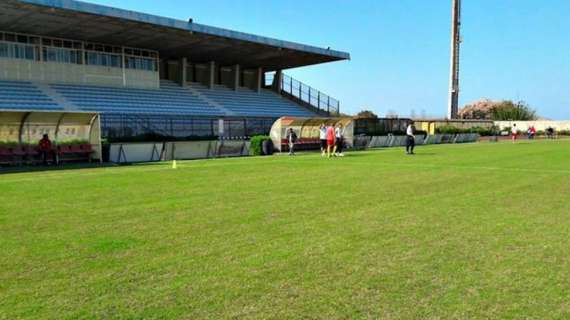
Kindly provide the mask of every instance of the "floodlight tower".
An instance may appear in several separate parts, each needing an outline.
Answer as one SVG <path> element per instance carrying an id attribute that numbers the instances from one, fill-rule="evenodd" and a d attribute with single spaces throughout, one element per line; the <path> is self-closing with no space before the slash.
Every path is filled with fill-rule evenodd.
<path id="1" fill-rule="evenodd" d="M 458 118 L 459 90 L 460 53 L 461 39 L 461 0 L 452 0 L 452 18 L 451 41 L 450 89 L 449 94 L 448 119 L 454 119 Z"/>

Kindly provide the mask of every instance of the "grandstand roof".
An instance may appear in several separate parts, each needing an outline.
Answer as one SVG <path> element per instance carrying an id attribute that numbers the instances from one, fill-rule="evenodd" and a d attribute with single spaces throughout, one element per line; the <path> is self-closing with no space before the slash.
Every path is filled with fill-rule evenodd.
<path id="1" fill-rule="evenodd" d="M 126 10 L 72 0 L 1 0 L 0 5 L 0 30 L 45 36 L 104 43 L 159 51 L 162 57 L 187 57 L 194 62 L 202 62 L 215 61 L 223 65 L 241 64 L 247 67 L 263 67 L 269 70 L 285 69 L 335 61 L 351 59 L 348 53 L 259 36 L 195 23 Z"/>

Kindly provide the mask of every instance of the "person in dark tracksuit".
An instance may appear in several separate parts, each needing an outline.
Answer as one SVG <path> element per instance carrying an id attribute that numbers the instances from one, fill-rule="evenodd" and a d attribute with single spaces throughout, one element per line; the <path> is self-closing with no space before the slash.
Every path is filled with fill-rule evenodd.
<path id="1" fill-rule="evenodd" d="M 293 129 L 294 128 L 289 128 L 286 136 L 288 142 L 289 148 L 289 155 L 295 155 L 295 145 L 297 141 L 297 136 Z"/>
<path id="2" fill-rule="evenodd" d="M 42 159 L 43 165 L 48 165 L 48 161 L 53 151 L 52 148 L 52 143 L 47 134 L 44 134 L 42 139 L 39 141 L 39 145 L 38 149 Z"/>
<path id="3" fill-rule="evenodd" d="M 413 122 L 410 122 L 406 130 L 406 153 L 410 155 L 414 155 L 415 143 L 415 127 Z"/>

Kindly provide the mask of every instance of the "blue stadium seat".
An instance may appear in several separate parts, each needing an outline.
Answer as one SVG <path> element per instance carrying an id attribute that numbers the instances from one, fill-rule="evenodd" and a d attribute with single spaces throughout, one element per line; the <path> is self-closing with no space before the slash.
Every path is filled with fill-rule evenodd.
<path id="1" fill-rule="evenodd" d="M 29 82 L 11 81 L 4 81 L 0 81 L 0 109 L 5 110 L 19 110 L 42 111 L 52 111 L 61 110 L 64 108 L 56 102 L 50 97 L 44 93 L 34 84 Z"/>
<path id="2" fill-rule="evenodd" d="M 50 86 L 66 99 L 81 110 L 108 113 L 162 114 L 198 115 L 199 116 L 224 116 L 223 112 L 217 108 L 210 105 L 188 90 L 180 86 L 167 84 L 156 90 L 147 89 L 118 88 L 80 85 L 54 84 Z"/>
<path id="3" fill-rule="evenodd" d="M 0 81 L 0 109 L 17 110 L 39 110 L 52 111 L 66 109 L 61 99 L 61 96 L 71 104 L 66 107 L 83 111 L 107 113 L 160 114 L 176 114 L 180 115 L 213 116 L 269 117 L 274 118 L 285 116 L 311 117 L 315 114 L 269 90 L 263 90 L 259 93 L 246 88 L 241 88 L 236 91 L 224 86 L 218 85 L 211 90 L 201 84 L 190 84 L 192 90 L 182 87 L 176 83 L 162 80 L 160 89 L 140 89 L 62 84 L 51 84 L 49 88 L 57 93 L 60 97 L 51 97 L 41 89 L 39 85 L 30 82 L 10 81 Z"/>
<path id="4" fill-rule="evenodd" d="M 194 83 L 190 86 L 202 95 L 215 102 L 235 114 L 242 116 L 277 117 L 288 116 L 312 117 L 316 114 L 269 90 L 263 89 L 261 93 L 245 88 L 240 88 L 236 91 L 225 86 L 217 85 L 212 90 L 200 84 Z"/>

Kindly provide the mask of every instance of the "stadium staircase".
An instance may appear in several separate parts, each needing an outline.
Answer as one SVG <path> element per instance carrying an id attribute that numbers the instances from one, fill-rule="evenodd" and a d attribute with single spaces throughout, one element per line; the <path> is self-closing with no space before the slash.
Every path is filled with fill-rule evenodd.
<path id="1" fill-rule="evenodd" d="M 48 84 L 46 83 L 35 83 L 37 86 L 39 90 L 40 90 L 45 94 L 50 97 L 61 106 L 63 107 L 65 111 L 76 111 L 80 110 L 80 108 L 76 106 L 73 102 L 69 100 Z"/>
<path id="2" fill-rule="evenodd" d="M 198 90 L 197 90 L 191 86 L 186 86 L 185 88 L 189 90 L 195 95 L 208 104 L 213 107 L 217 108 L 223 111 L 225 115 L 230 116 L 234 116 L 235 114 L 231 111 L 227 109 L 222 105 L 203 94 Z M 179 86 L 179 84 L 169 81 L 162 80 L 161 83 L 161 87 L 172 86 Z"/>
<path id="3" fill-rule="evenodd" d="M 294 102 L 295 104 L 300 105 L 314 113 L 323 116 L 336 116 L 340 115 L 340 102 L 336 99 L 297 80 L 287 75 L 282 74 L 280 85 L 281 89 L 279 93 L 284 97 Z M 270 73 L 266 78 L 265 87 L 274 91 L 278 91 L 278 80 L 274 73 Z"/>
<path id="4" fill-rule="evenodd" d="M 211 90 L 205 86 L 195 83 L 191 83 L 188 87 L 201 95 L 221 106 L 232 114 L 237 116 L 262 117 L 273 117 L 278 118 L 284 116 L 310 117 L 316 114 L 282 97 L 270 90 L 264 89 L 259 93 L 253 90 L 246 88 L 238 88 L 238 90 L 234 90 L 225 86 L 217 85 Z"/>

